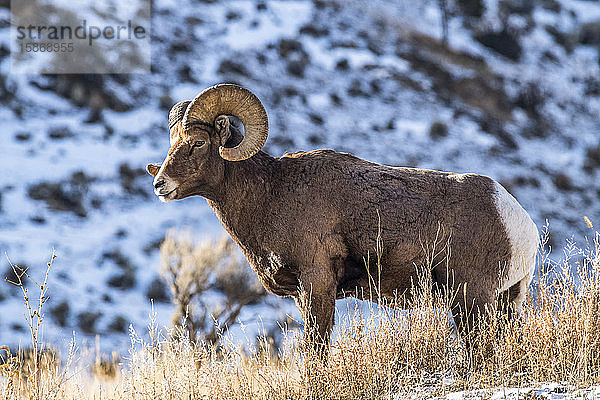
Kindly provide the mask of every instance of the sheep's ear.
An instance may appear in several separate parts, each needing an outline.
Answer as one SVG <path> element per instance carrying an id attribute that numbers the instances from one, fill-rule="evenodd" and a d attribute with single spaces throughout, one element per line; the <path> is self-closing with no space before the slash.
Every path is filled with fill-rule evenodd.
<path id="1" fill-rule="evenodd" d="M 155 177 L 158 173 L 160 169 L 160 166 L 155 164 L 148 164 L 146 168 L 146 170 L 151 176 Z"/>
<path id="2" fill-rule="evenodd" d="M 219 115 L 215 120 L 215 129 L 219 137 L 220 145 L 224 147 L 230 135 L 230 123 L 229 118 L 225 115 Z"/>

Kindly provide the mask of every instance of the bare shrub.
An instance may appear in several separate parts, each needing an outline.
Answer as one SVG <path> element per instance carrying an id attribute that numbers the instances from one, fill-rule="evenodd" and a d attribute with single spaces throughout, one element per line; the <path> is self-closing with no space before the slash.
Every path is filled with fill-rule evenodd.
<path id="1" fill-rule="evenodd" d="M 43 399 L 57 399 L 65 396 L 64 392 L 67 375 L 72 359 L 75 343 L 71 343 L 65 366 L 61 366 L 61 361 L 58 352 L 44 345 L 41 341 L 41 330 L 44 319 L 44 307 L 48 299 L 48 278 L 56 255 L 53 252 L 41 281 L 34 279 L 27 268 L 10 263 L 13 273 L 11 279 L 5 277 L 5 281 L 19 288 L 22 292 L 24 303 L 24 317 L 29 329 L 31 343 L 29 348 L 18 349 L 14 355 L 6 345 L 0 346 L 0 350 L 6 351 L 6 357 L 0 357 L 0 393 L 7 399 L 17 399 L 26 398 L 38 400 Z M 25 287 L 24 282 L 28 282 L 30 287 Z"/>
<path id="2" fill-rule="evenodd" d="M 173 302 L 176 308 L 172 318 L 174 325 L 184 327 L 191 341 L 206 341 L 213 344 L 217 342 L 220 336 L 234 323 L 245 306 L 259 302 L 267 294 L 233 243 L 229 238 L 223 238 L 215 241 L 209 240 L 196 244 L 187 236 L 177 236 L 171 231 L 166 236 L 160 248 L 161 254 L 160 274 L 170 288 Z M 220 293 L 224 295 L 223 301 L 212 302 Z"/>

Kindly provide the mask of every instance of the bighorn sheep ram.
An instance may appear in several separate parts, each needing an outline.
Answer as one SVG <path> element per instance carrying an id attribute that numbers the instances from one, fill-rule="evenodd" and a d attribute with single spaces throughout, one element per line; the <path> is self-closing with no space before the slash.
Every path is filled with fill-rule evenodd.
<path id="1" fill-rule="evenodd" d="M 452 312 L 458 327 L 470 326 L 469 311 L 496 304 L 501 294 L 518 313 L 533 275 L 539 232 L 528 214 L 500 184 L 486 176 L 378 165 L 347 154 L 326 150 L 293 153 L 277 158 L 260 151 L 267 139 L 268 121 L 264 107 L 254 94 L 238 85 L 222 84 L 207 88 L 193 100 L 177 103 L 169 113 L 170 149 L 162 165 L 148 165 L 147 170 L 154 178 L 155 193 L 163 203 L 196 195 L 205 197 L 227 231 L 240 247 L 266 289 L 278 295 L 294 297 L 301 310 L 306 325 L 328 343 L 334 320 L 335 299 L 354 293 L 357 288 L 369 288 L 370 280 L 379 273 L 381 295 L 392 297 L 404 293 L 414 282 L 418 266 L 429 262 L 432 281 L 441 288 L 452 282 L 460 291 Z M 450 255 L 445 261 L 428 259 L 426 241 L 437 237 L 438 243 L 447 243 Z M 378 240 L 381 244 L 379 272 L 373 257 Z M 245 131 L 243 135 L 228 116 L 236 116 L 242 123 Z M 310 307 L 301 299 L 310 296 Z M 447 257 L 441 252 L 433 257 Z"/>

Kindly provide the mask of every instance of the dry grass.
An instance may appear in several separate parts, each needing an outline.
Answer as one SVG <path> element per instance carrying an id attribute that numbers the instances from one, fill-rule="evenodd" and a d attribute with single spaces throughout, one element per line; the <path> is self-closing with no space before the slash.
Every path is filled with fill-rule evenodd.
<path id="1" fill-rule="evenodd" d="M 249 340 L 250 345 L 242 348 L 222 338 L 219 346 L 190 342 L 185 326 L 161 334 L 152 318 L 147 333 L 142 337 L 131 331 L 132 344 L 130 352 L 119 366 L 120 371 L 103 380 L 97 379 L 86 384 L 77 383 L 75 377 L 57 380 L 69 367 L 42 369 L 37 376 L 41 390 L 31 380 L 18 373 L 18 358 L 10 359 L 1 369 L 0 390 L 4 399 L 84 398 L 128 399 L 377 399 L 438 396 L 452 391 L 501 386 L 521 387 L 543 382 L 565 383 L 576 388 L 600 383 L 600 234 L 581 251 L 568 244 L 561 264 L 552 263 L 548 257 L 541 257 L 542 275 L 531 294 L 521 319 L 509 322 L 501 315 L 489 312 L 482 321 L 475 341 L 477 350 L 469 355 L 448 319 L 449 296 L 435 292 L 424 274 L 415 286 L 411 296 L 401 300 L 404 307 L 410 307 L 411 312 L 385 307 L 385 303 L 368 303 L 367 313 L 357 305 L 351 305 L 338 325 L 328 361 L 324 364 L 316 355 L 302 352 L 297 333 L 288 332 L 281 349 L 275 351 L 268 340 Z"/>
<path id="2" fill-rule="evenodd" d="M 549 262 L 548 258 L 542 260 L 542 274 L 536 292 L 530 293 L 530 300 L 522 319 L 506 323 L 499 317 L 486 319 L 479 339 L 489 351 L 485 354 L 476 354 L 482 369 L 473 374 L 473 380 L 488 385 L 525 385 L 543 381 L 549 381 L 580 385 L 596 384 L 600 382 L 600 235 L 596 234 L 592 243 L 588 243 L 584 249 L 578 249 L 571 242 L 566 245 L 562 262 L 557 264 Z M 500 326 L 503 322 L 507 325 L 504 329 Z"/>

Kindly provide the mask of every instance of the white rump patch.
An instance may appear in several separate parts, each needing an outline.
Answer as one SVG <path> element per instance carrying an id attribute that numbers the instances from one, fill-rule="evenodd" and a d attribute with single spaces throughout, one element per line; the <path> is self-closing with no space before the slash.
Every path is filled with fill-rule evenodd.
<path id="1" fill-rule="evenodd" d="M 518 282 L 527 277 L 529 284 L 533 278 L 535 266 L 535 260 L 539 244 L 539 235 L 536 225 L 528 214 L 511 194 L 499 183 L 495 182 L 495 189 L 494 198 L 497 209 L 507 232 L 512 251 L 510 262 L 501 276 L 501 285 L 499 291 L 505 291 Z"/>

